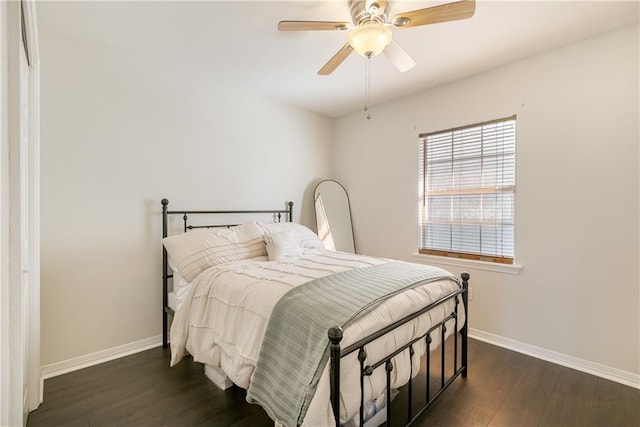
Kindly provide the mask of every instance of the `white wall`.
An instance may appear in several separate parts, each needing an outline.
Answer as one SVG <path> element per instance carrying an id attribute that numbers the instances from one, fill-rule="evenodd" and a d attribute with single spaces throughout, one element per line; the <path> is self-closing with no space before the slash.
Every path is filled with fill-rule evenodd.
<path id="1" fill-rule="evenodd" d="M 161 331 L 161 198 L 169 198 L 171 208 L 204 209 L 284 209 L 286 201 L 293 199 L 296 219 L 310 226 L 313 222 L 311 194 L 316 181 L 331 175 L 332 127 L 329 119 L 252 95 L 241 88 L 231 88 L 184 66 L 138 56 L 133 52 L 67 38 L 41 28 L 42 155 L 42 365 L 48 365 L 159 335 Z"/>
<path id="2" fill-rule="evenodd" d="M 534 57 L 372 109 L 370 122 L 359 112 L 336 121 L 334 145 L 334 177 L 345 185 L 350 195 L 357 249 L 362 253 L 411 260 L 417 249 L 417 144 L 418 134 L 517 114 L 516 262 L 524 266 L 519 276 L 468 268 L 475 294 L 470 306 L 470 327 L 499 336 L 634 374 L 640 374 L 639 263 L 639 141 L 638 26 L 634 26 Z M 461 268 L 449 268 L 457 274 Z"/>

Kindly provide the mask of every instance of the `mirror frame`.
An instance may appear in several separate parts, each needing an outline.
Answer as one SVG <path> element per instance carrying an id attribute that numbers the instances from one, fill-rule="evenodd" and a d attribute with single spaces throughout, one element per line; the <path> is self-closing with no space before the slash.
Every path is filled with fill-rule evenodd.
<path id="1" fill-rule="evenodd" d="M 354 232 L 352 215 L 351 211 L 349 194 L 344 186 L 339 182 L 333 179 L 323 179 L 317 183 L 314 189 L 313 197 L 314 205 L 314 214 L 316 226 L 316 231 L 318 228 L 318 217 L 315 205 L 317 199 L 318 191 L 319 186 L 324 183 L 328 182 L 332 182 L 338 185 L 344 192 L 347 201 L 347 205 L 349 216 L 349 223 L 351 231 L 351 239 L 353 246 L 354 253 L 357 253 L 356 249 Z"/>

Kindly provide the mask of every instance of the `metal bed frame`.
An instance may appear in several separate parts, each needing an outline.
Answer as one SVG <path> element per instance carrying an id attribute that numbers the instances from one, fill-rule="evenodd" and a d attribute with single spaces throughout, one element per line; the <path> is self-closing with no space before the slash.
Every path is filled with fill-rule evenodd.
<path id="1" fill-rule="evenodd" d="M 413 369 L 414 345 L 424 339 L 426 346 L 426 371 L 425 402 L 413 409 L 413 371 L 410 372 L 409 380 L 407 384 L 407 420 L 404 426 L 411 426 L 442 394 L 459 376 L 466 378 L 468 373 L 468 290 L 470 277 L 468 273 L 461 273 L 462 288 L 445 296 L 418 311 L 403 318 L 345 348 L 341 348 L 340 343 L 343 337 L 343 329 L 338 326 L 332 327 L 328 332 L 330 355 L 331 402 L 336 423 L 336 427 L 340 427 L 340 364 L 342 358 L 357 351 L 360 364 L 360 427 L 364 427 L 364 378 L 373 374 L 374 370 L 384 366 L 386 373 L 386 403 L 387 415 L 386 426 L 391 426 L 391 373 L 394 368 L 392 359 L 402 352 L 408 349 L 410 358 L 410 365 Z M 402 346 L 378 361 L 367 362 L 366 345 L 450 300 L 454 300 L 454 310 L 440 322 L 434 325 L 425 333 Z M 281 222 L 284 215 L 287 222 L 293 222 L 293 202 L 287 202 L 287 209 L 279 210 L 226 210 L 222 211 L 180 210 L 168 211 L 168 199 L 162 199 L 162 237 L 168 237 L 169 215 L 182 215 L 184 232 L 198 228 L 231 227 L 238 224 L 193 225 L 189 223 L 190 215 L 273 214 L 276 222 Z M 162 247 L 163 308 L 162 312 L 163 328 L 163 348 L 168 347 L 168 316 L 174 314 L 172 309 L 168 306 L 168 279 L 173 277 L 169 270 L 166 248 Z M 440 382 L 437 390 L 431 390 L 431 345 L 434 333 L 440 333 Z M 446 322 L 454 321 L 453 346 L 453 373 L 446 379 Z M 458 332 L 458 318 L 460 299 L 465 313 L 465 322 Z M 460 335 L 460 361 L 458 361 L 458 334 Z"/>
<path id="2" fill-rule="evenodd" d="M 162 237 L 164 238 L 168 236 L 169 215 L 182 215 L 183 225 L 183 230 L 185 233 L 190 230 L 201 228 L 228 228 L 238 224 L 221 224 L 195 225 L 189 224 L 189 215 L 194 215 L 199 216 L 229 214 L 229 215 L 260 214 L 274 214 L 276 222 L 281 222 L 284 214 L 287 222 L 293 222 L 293 207 L 294 203 L 291 201 L 287 203 L 287 209 L 271 210 L 235 210 L 218 211 L 196 210 L 184 210 L 168 211 L 169 199 L 161 199 L 162 211 Z M 167 348 L 168 344 L 168 319 L 169 315 L 173 315 L 174 311 L 168 306 L 168 279 L 174 276 L 169 273 L 168 256 L 166 250 L 162 245 L 162 259 L 163 271 L 162 275 L 163 287 L 163 307 L 162 311 L 163 331 L 163 348 Z"/>
<path id="3" fill-rule="evenodd" d="M 462 288 L 435 301 L 422 309 L 403 318 L 343 349 L 339 346 L 344 334 L 341 327 L 333 327 L 327 332 L 330 343 L 330 360 L 331 400 L 336 423 L 336 427 L 340 427 L 339 415 L 340 411 L 340 359 L 358 350 L 358 359 L 360 363 L 360 427 L 364 426 L 364 378 L 373 374 L 374 370 L 384 365 L 386 373 L 386 401 L 387 415 L 386 426 L 391 426 L 391 373 L 394 368 L 392 359 L 405 350 L 409 350 L 411 371 L 407 385 L 408 389 L 407 406 L 407 420 L 404 426 L 410 426 L 441 396 L 445 389 L 449 387 L 458 376 L 467 377 L 468 353 L 468 329 L 467 325 L 468 281 L 471 276 L 467 273 L 461 273 Z M 367 361 L 366 345 L 451 299 L 455 300 L 454 311 L 432 327 L 424 334 L 405 344 L 383 358 L 370 364 Z M 425 403 L 414 409 L 413 404 L 413 358 L 415 354 L 414 345 L 421 340 L 425 340 L 426 348 L 426 372 Z M 434 391 L 430 390 L 431 351 L 432 335 L 438 331 L 441 335 L 440 346 L 441 351 L 440 370 L 440 387 Z M 453 374 L 446 380 L 446 360 L 445 347 L 446 323 L 450 320 L 454 321 L 453 348 Z M 460 298 L 462 298 L 465 315 L 465 322 L 460 330 L 461 342 L 461 362 L 458 366 L 458 314 Z"/>

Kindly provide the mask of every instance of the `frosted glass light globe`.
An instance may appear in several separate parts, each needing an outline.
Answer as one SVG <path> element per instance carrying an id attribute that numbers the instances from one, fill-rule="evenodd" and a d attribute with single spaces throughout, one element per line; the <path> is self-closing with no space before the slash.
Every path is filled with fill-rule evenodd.
<path id="1" fill-rule="evenodd" d="M 377 55 L 383 51 L 385 47 L 389 44 L 392 38 L 392 34 L 390 30 L 377 22 L 373 22 L 363 24 L 354 29 L 349 36 L 349 45 L 359 54 L 366 57 Z"/>

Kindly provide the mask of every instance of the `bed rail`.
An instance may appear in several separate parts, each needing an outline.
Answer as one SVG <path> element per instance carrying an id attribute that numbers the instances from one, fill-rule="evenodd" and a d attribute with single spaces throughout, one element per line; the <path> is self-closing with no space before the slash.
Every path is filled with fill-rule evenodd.
<path id="1" fill-rule="evenodd" d="M 408 349 L 409 353 L 411 370 L 407 387 L 407 420 L 404 426 L 410 426 L 441 396 L 445 389 L 449 387 L 458 376 L 467 377 L 468 367 L 468 284 L 470 277 L 469 273 L 461 273 L 462 288 L 439 299 L 417 312 L 413 313 L 343 349 L 340 344 L 343 337 L 343 331 L 341 327 L 332 327 L 328 332 L 330 343 L 330 364 L 331 402 L 336 423 L 336 427 L 340 427 L 340 362 L 342 358 L 358 350 L 358 359 L 360 363 L 360 427 L 364 426 L 365 415 L 364 410 L 364 378 L 373 374 L 376 369 L 384 366 L 386 373 L 386 403 L 387 417 L 386 426 L 391 426 L 391 373 L 394 368 L 392 359 L 402 352 Z M 369 364 L 367 360 L 366 345 L 451 299 L 455 299 L 454 310 L 440 322 L 434 325 L 424 334 L 416 338 L 377 361 Z M 414 345 L 421 340 L 425 340 L 426 348 L 426 372 L 425 403 L 414 410 L 413 405 L 413 369 Z M 433 340 L 432 333 L 441 333 L 441 342 L 440 387 L 432 393 L 430 377 L 431 371 L 431 344 Z M 446 328 L 446 323 L 454 320 L 453 374 L 446 380 L 446 348 L 445 344 Z M 465 316 L 465 322 L 459 332 L 461 340 L 461 355 L 460 366 L 458 366 L 458 313 L 461 298 Z"/>
<path id="2" fill-rule="evenodd" d="M 184 233 L 193 229 L 222 227 L 227 228 L 238 224 L 222 224 L 194 225 L 189 222 L 192 216 L 230 215 L 261 214 L 273 214 L 275 222 L 282 222 L 284 215 L 284 220 L 288 222 L 293 222 L 293 207 L 294 203 L 290 201 L 286 203 L 287 209 L 263 210 L 223 210 L 219 211 L 207 210 L 168 210 L 169 199 L 161 199 L 162 211 L 162 239 L 168 236 L 169 215 L 182 215 Z M 168 316 L 174 314 L 172 309 L 168 306 L 168 279 L 174 276 L 169 272 L 168 259 L 166 249 L 162 245 L 162 268 L 163 306 L 162 311 L 163 333 L 163 348 L 167 348 L 168 344 Z"/>

